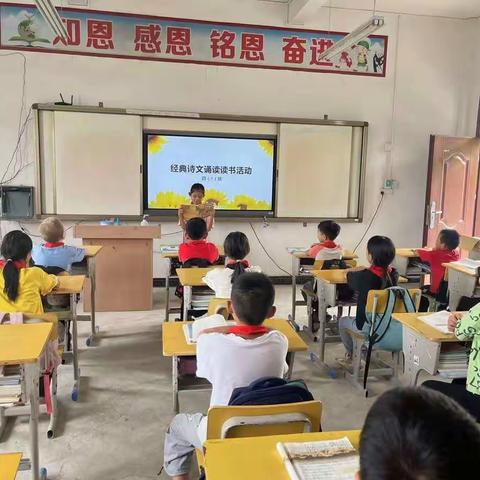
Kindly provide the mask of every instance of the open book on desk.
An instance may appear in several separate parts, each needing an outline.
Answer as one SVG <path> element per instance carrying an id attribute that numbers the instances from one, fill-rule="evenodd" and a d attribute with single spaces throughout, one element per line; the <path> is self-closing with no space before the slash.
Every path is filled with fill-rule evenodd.
<path id="1" fill-rule="evenodd" d="M 420 320 L 424 322 L 430 326 L 443 333 L 452 333 L 448 329 L 448 320 L 451 314 L 450 312 L 445 310 L 437 312 L 427 315 L 423 315 L 416 317 Z"/>
<path id="2" fill-rule="evenodd" d="M 346 437 L 340 439 L 334 440 L 307 442 L 283 443 L 277 443 L 277 450 L 282 458 L 289 475 L 292 480 L 354 480 L 356 474 L 359 469 L 359 457 L 348 438 Z"/>
<path id="3" fill-rule="evenodd" d="M 193 344 L 197 342 L 198 337 L 202 331 L 211 328 L 223 326 L 233 325 L 236 323 L 233 321 L 227 321 L 222 315 L 218 314 L 213 315 L 197 319 L 192 323 L 185 324 L 183 327 L 186 340 L 188 344 Z"/>

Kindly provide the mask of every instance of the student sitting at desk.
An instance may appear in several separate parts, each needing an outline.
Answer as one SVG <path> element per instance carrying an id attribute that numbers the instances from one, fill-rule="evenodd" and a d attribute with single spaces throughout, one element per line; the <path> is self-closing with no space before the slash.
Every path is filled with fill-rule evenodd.
<path id="1" fill-rule="evenodd" d="M 450 383 L 433 380 L 424 382 L 423 386 L 436 390 L 454 399 L 461 405 L 480 423 L 480 304 L 478 304 L 465 315 L 459 314 L 452 314 L 449 319 L 449 330 L 455 332 L 455 336 L 462 341 L 472 341 L 467 374 L 467 379 L 458 379 Z"/>
<path id="2" fill-rule="evenodd" d="M 219 257 L 219 252 L 215 244 L 206 241 L 208 233 L 207 229 L 207 225 L 204 219 L 200 218 L 192 218 L 186 224 L 186 241 L 179 246 L 179 261 L 184 264 L 193 260 L 204 261 L 206 265 L 200 265 L 200 262 L 197 266 L 203 266 L 210 265 L 217 261 Z"/>
<path id="3" fill-rule="evenodd" d="M 224 249 L 226 257 L 226 269 L 214 269 L 207 273 L 203 280 L 215 293 L 216 298 L 230 298 L 232 285 L 237 278 L 242 274 L 246 272 L 261 272 L 260 267 L 253 266 L 251 267 L 246 259 L 250 251 L 249 241 L 246 235 L 241 232 L 231 232 L 226 237 L 224 243 Z"/>
<path id="4" fill-rule="evenodd" d="M 343 343 L 347 351 L 347 358 L 351 358 L 353 347 L 353 340 L 346 330 L 362 331 L 366 321 L 366 315 L 365 310 L 369 290 L 381 290 L 397 285 L 398 279 L 398 272 L 390 266 L 395 257 L 395 247 L 390 238 L 383 236 L 372 236 L 367 244 L 367 256 L 371 267 L 356 267 L 347 270 L 347 281 L 348 285 L 353 291 L 357 293 L 357 304 L 356 317 L 344 317 L 339 320 L 339 332 Z"/>
<path id="5" fill-rule="evenodd" d="M 317 235 L 320 243 L 313 244 L 309 250 L 308 255 L 316 260 L 334 260 L 341 259 L 343 251 L 341 247 L 333 241 L 338 237 L 341 230 L 340 225 L 330 219 L 319 223 Z"/>
<path id="6" fill-rule="evenodd" d="M 36 266 L 42 267 L 49 273 L 58 273 L 62 270 L 67 272 L 71 271 L 72 263 L 81 262 L 85 256 L 85 249 L 66 245 L 63 243 L 64 235 L 64 227 L 61 221 L 55 217 L 48 217 L 40 224 L 39 231 L 45 243 L 35 246 L 32 251 L 32 258 Z M 58 271 L 49 271 L 49 269 L 58 269 Z"/>
<path id="7" fill-rule="evenodd" d="M 478 459 L 480 455 L 480 430 L 471 417 L 455 402 L 436 392 L 421 388 L 398 388 L 390 390 L 380 396 L 368 413 L 360 438 L 360 471 L 355 480 L 452 480 L 474 478 L 478 473 Z"/>
<path id="8" fill-rule="evenodd" d="M 424 292 L 435 297 L 442 303 L 447 303 L 446 298 L 446 285 L 441 286 L 445 275 L 445 268 L 442 264 L 459 260 L 460 256 L 458 250 L 460 240 L 460 236 L 456 230 L 448 229 L 444 229 L 439 232 L 436 242 L 435 248 L 431 250 L 423 249 L 418 249 L 417 252 L 422 262 L 429 264 L 431 273 L 430 276 L 431 285 L 424 287 Z M 428 300 L 423 296 L 419 311 L 428 311 Z"/>
<path id="9" fill-rule="evenodd" d="M 59 282 L 56 276 L 45 273 L 42 269 L 35 267 L 27 268 L 29 262 L 33 245 L 30 237 L 20 230 L 8 232 L 4 237 L 1 246 L 1 254 L 3 259 L 0 263 L 2 270 L 0 277 L 0 312 L 18 312 L 40 314 L 44 312 L 41 297 L 51 292 Z"/>
<path id="10" fill-rule="evenodd" d="M 246 386 L 253 381 L 265 376 L 282 377 L 287 370 L 286 358 L 288 347 L 287 338 L 280 332 L 266 328 L 262 325 L 265 319 L 271 317 L 275 314 L 274 300 L 275 292 L 273 285 L 269 278 L 259 273 L 246 273 L 239 276 L 233 285 L 231 297 L 231 309 L 236 325 L 209 329 L 200 334 L 197 343 L 197 376 L 205 378 L 212 383 L 211 407 L 228 405 L 233 389 Z M 192 456 L 195 448 L 201 448 L 206 438 L 207 417 L 198 413 L 193 415 L 187 414 L 178 414 L 173 420 L 166 434 L 164 450 L 165 472 L 176 480 L 188 480 Z"/>

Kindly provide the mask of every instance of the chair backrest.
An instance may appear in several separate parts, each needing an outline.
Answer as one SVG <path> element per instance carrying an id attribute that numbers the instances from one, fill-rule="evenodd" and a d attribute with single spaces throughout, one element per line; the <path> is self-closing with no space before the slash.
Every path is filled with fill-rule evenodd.
<path id="1" fill-rule="evenodd" d="M 320 431 L 322 407 L 321 401 L 315 401 L 262 406 L 233 406 L 213 407 L 208 410 L 207 439 L 237 438 L 244 437 L 278 435 Z"/>
<path id="2" fill-rule="evenodd" d="M 223 314 L 224 309 L 227 309 L 228 304 L 229 300 L 227 299 L 219 298 L 215 297 L 211 299 L 210 300 L 208 308 L 208 315 L 210 316 L 220 312 Z"/>
<path id="3" fill-rule="evenodd" d="M 340 268 L 333 263 L 337 261 L 329 260 L 315 260 L 315 261 L 313 265 L 313 270 L 337 269 L 339 269 Z M 357 261 L 353 259 L 348 259 L 350 260 L 341 260 L 346 266 L 346 268 L 350 268 L 358 266 L 357 265 Z"/>
<path id="4" fill-rule="evenodd" d="M 374 307 L 375 297 L 377 302 L 376 307 L 376 313 L 379 314 L 384 313 L 387 306 L 388 298 L 388 290 L 370 290 L 368 294 L 366 308 L 366 313 L 372 313 Z M 421 289 L 408 289 L 409 294 L 412 299 L 417 310 L 418 310 L 420 302 L 421 296 Z M 405 306 L 401 298 L 397 297 L 394 307 L 393 312 L 398 313 L 405 313 Z"/>

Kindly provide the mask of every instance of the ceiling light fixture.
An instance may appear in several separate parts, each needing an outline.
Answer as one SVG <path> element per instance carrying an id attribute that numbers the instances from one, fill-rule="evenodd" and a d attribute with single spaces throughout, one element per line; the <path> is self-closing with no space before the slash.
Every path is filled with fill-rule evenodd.
<path id="1" fill-rule="evenodd" d="M 51 0 L 34 0 L 37 8 L 54 33 L 67 42 L 68 34 L 64 24 L 61 18 L 53 4 Z"/>

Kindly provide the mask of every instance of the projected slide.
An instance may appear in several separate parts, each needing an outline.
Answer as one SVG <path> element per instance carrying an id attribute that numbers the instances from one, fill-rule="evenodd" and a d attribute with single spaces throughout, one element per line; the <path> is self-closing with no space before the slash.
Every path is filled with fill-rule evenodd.
<path id="1" fill-rule="evenodd" d="M 147 134 L 146 139 L 146 158 L 144 171 L 147 197 L 146 205 L 151 209 L 177 209 L 180 205 L 190 203 L 188 192 L 192 183 L 202 183 L 206 190 L 205 200 L 213 202 L 218 210 L 269 212 L 273 210 L 273 185 L 275 161 L 275 140 L 260 138 L 235 138 Z"/>

